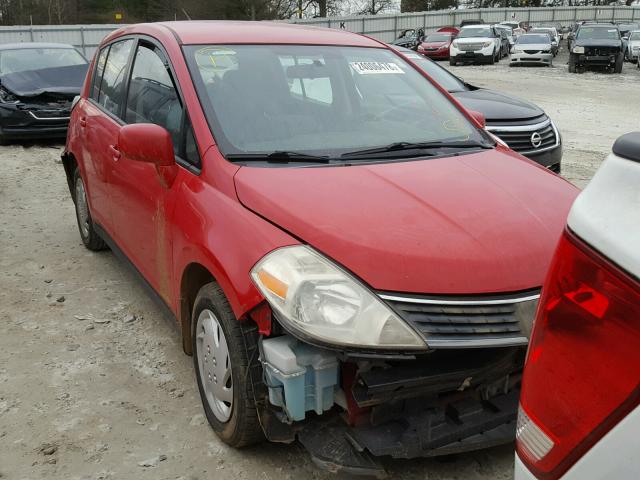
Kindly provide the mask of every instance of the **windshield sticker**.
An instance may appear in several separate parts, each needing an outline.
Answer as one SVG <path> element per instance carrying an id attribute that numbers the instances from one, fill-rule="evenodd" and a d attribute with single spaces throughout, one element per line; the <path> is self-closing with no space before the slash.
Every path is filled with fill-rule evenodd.
<path id="1" fill-rule="evenodd" d="M 409 54 L 405 54 L 405 57 L 411 59 L 417 59 L 419 60 L 421 58 L 420 55 L 411 53 L 407 53 Z"/>
<path id="2" fill-rule="evenodd" d="M 610 33 L 614 33 L 618 30 L 614 29 L 609 29 L 608 32 Z"/>
<path id="3" fill-rule="evenodd" d="M 395 63 L 378 62 L 371 61 L 369 62 L 365 61 L 363 62 L 350 62 L 350 66 L 359 74 L 402 74 L 406 73 Z"/>

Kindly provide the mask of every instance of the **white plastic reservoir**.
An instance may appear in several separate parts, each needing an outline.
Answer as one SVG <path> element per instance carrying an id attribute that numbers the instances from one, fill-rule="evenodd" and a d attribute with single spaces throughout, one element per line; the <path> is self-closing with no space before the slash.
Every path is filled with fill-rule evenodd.
<path id="1" fill-rule="evenodd" d="M 272 404 L 283 408 L 292 421 L 304 420 L 306 411 L 314 410 L 318 415 L 331 408 L 334 402 L 334 393 L 338 386 L 339 372 L 339 364 L 337 359 L 331 351 L 320 349 L 300 342 L 288 335 L 262 340 L 262 361 L 269 393 L 269 399 Z"/>

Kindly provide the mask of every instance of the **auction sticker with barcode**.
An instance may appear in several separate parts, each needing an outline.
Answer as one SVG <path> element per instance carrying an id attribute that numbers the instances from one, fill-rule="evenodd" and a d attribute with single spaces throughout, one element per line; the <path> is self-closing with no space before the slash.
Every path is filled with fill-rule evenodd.
<path id="1" fill-rule="evenodd" d="M 350 66 L 359 74 L 404 74 L 404 72 L 398 65 L 394 63 L 378 62 L 368 62 L 365 61 L 361 62 L 350 62 Z"/>

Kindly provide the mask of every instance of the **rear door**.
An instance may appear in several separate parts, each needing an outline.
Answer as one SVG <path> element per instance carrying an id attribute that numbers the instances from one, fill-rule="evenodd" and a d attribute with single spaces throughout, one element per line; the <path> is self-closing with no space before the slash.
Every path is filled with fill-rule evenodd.
<path id="1" fill-rule="evenodd" d="M 127 66 L 133 49 L 134 39 L 125 39 L 104 47 L 99 54 L 97 67 L 90 99 L 84 103 L 84 109 L 79 123 L 85 132 L 84 153 L 85 165 L 92 170 L 87 177 L 91 180 L 88 190 L 94 218 L 109 234 L 113 238 L 117 240 L 119 236 L 112 214 L 110 196 L 109 173 L 110 167 L 117 159 L 117 154 L 113 147 L 117 142 L 119 130 L 123 123 L 121 119 Z"/>
<path id="2" fill-rule="evenodd" d="M 155 165 L 130 159 L 122 155 L 117 162 L 113 162 L 110 173 L 112 209 L 114 221 L 118 226 L 119 242 L 122 249 L 155 290 L 170 304 L 171 241 L 170 226 L 168 222 L 180 183 L 187 177 L 191 176 L 199 169 L 199 158 L 190 124 L 173 77 L 167 56 L 157 44 L 141 39 L 136 48 L 127 89 L 127 95 L 123 118 L 127 124 L 140 123 L 151 123 L 159 125 L 168 130 L 172 137 L 177 163 L 187 168 L 179 167 L 178 178 L 168 187 L 161 182 Z"/>

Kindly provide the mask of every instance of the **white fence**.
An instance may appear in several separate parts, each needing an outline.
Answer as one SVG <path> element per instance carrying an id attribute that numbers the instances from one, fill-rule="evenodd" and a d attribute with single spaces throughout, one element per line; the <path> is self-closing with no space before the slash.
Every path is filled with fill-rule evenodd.
<path id="1" fill-rule="evenodd" d="M 486 22 L 497 23 L 501 21 L 513 19 L 534 23 L 558 23 L 566 25 L 578 20 L 623 21 L 640 21 L 640 8 L 621 6 L 602 6 L 600 7 L 560 7 L 471 9 L 408 13 L 385 15 L 336 17 L 309 19 L 294 19 L 289 22 L 325 27 L 345 29 L 354 32 L 366 34 L 386 42 L 394 40 L 401 31 L 408 28 L 424 27 L 427 31 L 450 25 L 459 25 L 463 19 L 481 19 Z M 81 50 L 87 57 L 91 56 L 100 42 L 107 34 L 122 25 L 64 25 L 62 26 L 14 26 L 0 27 L 0 43 L 29 42 L 54 42 L 72 44 Z"/>
<path id="2" fill-rule="evenodd" d="M 458 26 L 463 19 L 481 19 L 487 23 L 497 23 L 507 20 L 527 21 L 533 24 L 538 23 L 556 23 L 567 25 L 579 20 L 620 21 L 640 21 L 640 8 L 621 6 L 604 6 L 600 7 L 555 7 L 470 9 L 407 13 L 387 15 L 358 16 L 292 20 L 293 23 L 307 24 L 316 26 L 345 29 L 354 32 L 366 34 L 386 42 L 394 40 L 403 29 L 423 27 L 427 31 L 446 26 Z"/>

